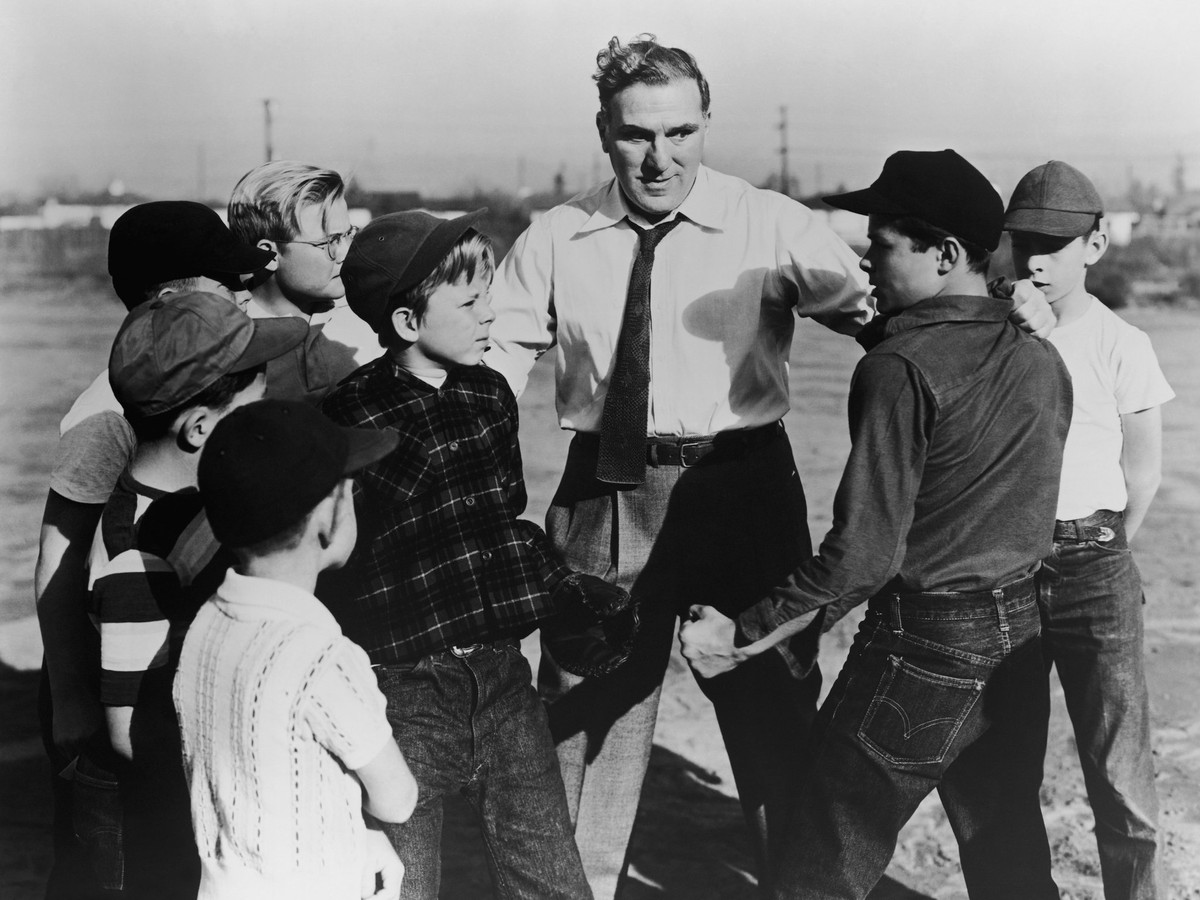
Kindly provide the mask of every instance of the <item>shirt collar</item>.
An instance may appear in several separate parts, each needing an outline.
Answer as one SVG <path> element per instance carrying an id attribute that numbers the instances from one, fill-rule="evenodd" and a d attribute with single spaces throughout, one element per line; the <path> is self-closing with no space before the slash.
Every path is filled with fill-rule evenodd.
<path id="1" fill-rule="evenodd" d="M 696 179 L 689 194 L 679 206 L 664 218 L 664 222 L 681 216 L 704 228 L 721 231 L 721 198 L 713 188 L 709 169 L 701 164 L 698 170 Z M 631 210 L 615 177 L 610 180 L 598 207 L 576 233 L 582 234 L 600 230 L 616 225 L 630 217 Z"/>
<path id="2" fill-rule="evenodd" d="M 311 593 L 293 585 L 271 579 L 243 575 L 231 568 L 226 571 L 225 578 L 216 595 L 216 601 L 220 604 L 250 613 L 269 614 L 271 618 L 287 618 L 313 625 L 330 632 L 340 634 L 340 627 L 328 609 Z"/>
<path id="3" fill-rule="evenodd" d="M 887 338 L 908 330 L 929 325 L 951 322 L 1000 322 L 1008 318 L 1012 308 L 1011 300 L 959 294 L 929 298 L 897 313 L 878 315 L 861 330 L 857 338 L 860 344 L 869 350 Z"/>

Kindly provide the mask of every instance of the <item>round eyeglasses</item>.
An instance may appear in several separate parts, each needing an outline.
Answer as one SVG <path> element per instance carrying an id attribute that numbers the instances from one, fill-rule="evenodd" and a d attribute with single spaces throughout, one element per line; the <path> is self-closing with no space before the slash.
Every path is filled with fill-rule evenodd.
<path id="1" fill-rule="evenodd" d="M 359 231 L 358 226 L 351 226 L 347 231 L 329 235 L 321 241 L 285 240 L 276 241 L 279 243 L 300 243 L 319 248 L 323 248 L 331 261 L 337 261 L 343 247 L 347 247 Z"/>

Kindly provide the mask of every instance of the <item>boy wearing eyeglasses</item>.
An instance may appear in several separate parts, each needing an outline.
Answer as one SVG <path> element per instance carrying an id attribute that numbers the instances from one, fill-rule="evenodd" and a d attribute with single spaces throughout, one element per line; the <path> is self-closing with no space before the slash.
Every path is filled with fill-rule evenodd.
<path id="1" fill-rule="evenodd" d="M 234 188 L 228 208 L 229 229 L 242 241 L 275 252 L 278 266 L 273 275 L 255 287 L 247 312 L 254 318 L 292 316 L 307 320 L 311 330 L 305 342 L 287 357 L 273 362 L 268 370 L 269 396 L 280 399 L 303 399 L 317 404 L 344 376 L 383 352 L 374 336 L 346 306 L 340 269 L 357 228 L 351 226 L 343 178 L 332 170 L 287 160 L 264 163 L 244 175 Z"/>

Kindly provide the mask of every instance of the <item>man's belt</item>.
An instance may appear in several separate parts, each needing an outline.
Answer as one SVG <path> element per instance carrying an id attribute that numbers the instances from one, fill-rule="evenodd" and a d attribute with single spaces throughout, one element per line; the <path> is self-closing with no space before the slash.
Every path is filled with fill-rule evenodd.
<path id="1" fill-rule="evenodd" d="M 1091 541 L 1106 543 L 1113 540 L 1116 535 L 1114 527 L 1123 520 L 1123 513 L 1109 510 L 1100 510 L 1084 518 L 1073 520 L 1057 520 L 1055 524 L 1053 540 L 1060 542 L 1086 542 Z"/>
<path id="2" fill-rule="evenodd" d="M 754 428 L 721 432 L 711 435 L 691 437 L 677 437 L 655 436 L 647 439 L 647 464 L 656 467 L 678 466 L 685 468 L 695 465 L 705 458 L 715 454 L 721 459 L 736 459 L 759 447 L 763 446 L 784 433 L 784 427 L 781 420 Z"/>

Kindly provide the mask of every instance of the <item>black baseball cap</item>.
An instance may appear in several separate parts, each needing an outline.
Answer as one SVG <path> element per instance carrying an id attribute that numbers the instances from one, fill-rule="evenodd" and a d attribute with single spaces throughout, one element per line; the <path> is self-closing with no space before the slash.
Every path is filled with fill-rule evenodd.
<path id="1" fill-rule="evenodd" d="M 899 151 L 888 157 L 878 178 L 866 189 L 823 197 L 832 206 L 863 215 L 912 216 L 993 253 L 998 247 L 1004 223 L 1004 204 L 1002 198 L 984 175 L 964 158 L 951 149 L 938 151 Z"/>
<path id="2" fill-rule="evenodd" d="M 398 445 L 399 435 L 393 430 L 339 427 L 308 402 L 265 399 L 237 408 L 217 423 L 203 450 L 198 466 L 198 484 L 212 531 L 217 540 L 229 547 L 247 547 L 277 535 L 304 519 L 333 489 L 340 480 L 387 455 Z"/>
<path id="3" fill-rule="evenodd" d="M 406 211 L 387 214 L 374 219 L 357 234 L 348 252 L 340 272 L 345 288 L 347 302 L 353 312 L 377 333 L 384 329 L 395 307 L 394 298 L 415 287 L 431 274 L 457 243 L 488 210 L 483 208 L 453 219 L 445 219 L 420 211 Z"/>
<path id="4" fill-rule="evenodd" d="M 207 276 L 240 290 L 239 277 L 254 274 L 267 267 L 274 258 L 274 252 L 244 243 L 235 238 L 218 213 L 204 204 L 191 201 L 152 201 L 135 206 L 123 213 L 114 223 L 109 235 L 108 268 L 115 291 L 129 310 L 144 302 L 146 289 L 176 279 Z"/>

